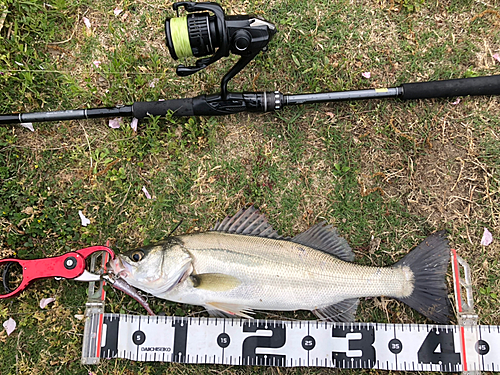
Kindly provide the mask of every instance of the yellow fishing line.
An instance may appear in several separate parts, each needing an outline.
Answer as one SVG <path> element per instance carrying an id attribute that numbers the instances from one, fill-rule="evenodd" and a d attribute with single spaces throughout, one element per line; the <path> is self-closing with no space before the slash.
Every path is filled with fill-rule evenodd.
<path id="1" fill-rule="evenodd" d="M 171 36 L 175 52 L 178 58 L 187 57 L 193 56 L 188 34 L 187 17 L 180 17 L 176 18 L 172 18 L 170 21 Z"/>

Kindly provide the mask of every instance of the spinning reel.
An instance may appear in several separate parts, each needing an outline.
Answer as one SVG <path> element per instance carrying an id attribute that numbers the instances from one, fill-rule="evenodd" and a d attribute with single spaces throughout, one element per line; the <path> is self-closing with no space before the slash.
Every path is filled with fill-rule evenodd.
<path id="1" fill-rule="evenodd" d="M 179 76 L 187 76 L 195 73 L 207 67 L 221 58 L 226 57 L 231 53 L 242 57 L 221 80 L 221 95 L 223 100 L 227 99 L 227 83 L 248 64 L 259 52 L 267 50 L 267 46 L 277 31 L 276 27 L 271 23 L 263 19 L 249 15 L 226 16 L 221 6 L 215 3 L 178 2 L 173 4 L 173 8 L 177 13 L 177 18 L 167 18 L 165 23 L 166 41 L 171 56 L 176 60 L 183 57 L 206 57 L 196 61 L 195 66 L 178 65 L 176 71 Z M 184 7 L 189 14 L 179 18 L 179 7 Z"/>

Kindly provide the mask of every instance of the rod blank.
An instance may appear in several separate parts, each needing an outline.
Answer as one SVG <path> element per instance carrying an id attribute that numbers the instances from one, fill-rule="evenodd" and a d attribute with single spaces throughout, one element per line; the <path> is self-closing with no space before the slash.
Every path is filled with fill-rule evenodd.
<path id="1" fill-rule="evenodd" d="M 405 100 L 463 96 L 492 95 L 500 95 L 500 75 L 414 83 L 405 83 L 401 87 L 333 92 L 284 95 L 276 91 L 268 104 L 268 93 L 231 93 L 224 99 L 219 95 L 206 96 L 202 95 L 192 98 L 175 99 L 153 102 L 137 102 L 132 105 L 127 106 L 73 110 L 0 115 L 0 124 L 53 121 L 113 117 L 117 116 L 143 118 L 149 115 L 166 115 L 168 111 L 172 111 L 174 116 L 189 116 L 198 115 L 202 116 L 223 115 L 247 111 L 256 112 L 265 112 L 269 110 L 277 110 L 287 105 L 293 105 L 350 100 L 375 99 L 397 97 Z"/>

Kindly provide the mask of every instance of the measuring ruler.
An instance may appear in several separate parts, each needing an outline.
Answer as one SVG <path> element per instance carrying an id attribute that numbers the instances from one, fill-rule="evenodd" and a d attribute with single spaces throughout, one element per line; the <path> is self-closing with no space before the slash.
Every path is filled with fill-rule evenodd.
<path id="1" fill-rule="evenodd" d="M 459 311 L 459 325 L 359 323 L 338 323 L 315 321 L 286 321 L 191 317 L 151 316 L 97 313 L 89 315 L 84 336 L 83 363 L 97 363 L 99 359 L 123 358 L 136 361 L 150 361 L 201 364 L 252 365 L 295 367 L 302 366 L 332 367 L 349 369 L 358 368 L 407 371 L 432 371 L 477 373 L 481 371 L 500 371 L 500 326 L 479 326 L 473 308 L 469 269 L 465 262 L 452 251 L 453 272 L 455 280 L 455 291 L 461 304 Z M 466 288 L 467 301 L 463 301 L 460 292 L 462 288 Z M 464 267 L 465 279 L 460 276 L 460 264 Z"/>
<path id="2" fill-rule="evenodd" d="M 283 321 L 212 318 L 192 318 L 161 316 L 141 316 L 114 314 L 95 315 L 96 324 L 102 318 L 101 332 L 95 332 L 94 346 L 98 351 L 95 357 L 106 358 L 123 358 L 136 361 L 177 362 L 195 364 L 257 365 L 294 367 L 307 366 L 346 368 L 366 368 L 407 371 L 443 371 L 450 372 L 465 371 L 500 371 L 500 326 L 478 326 L 461 331 L 460 326 L 401 324 L 354 323 L 334 323 L 315 321 Z M 468 354 L 465 358 L 461 342 L 463 337 L 473 345 L 465 348 Z"/>

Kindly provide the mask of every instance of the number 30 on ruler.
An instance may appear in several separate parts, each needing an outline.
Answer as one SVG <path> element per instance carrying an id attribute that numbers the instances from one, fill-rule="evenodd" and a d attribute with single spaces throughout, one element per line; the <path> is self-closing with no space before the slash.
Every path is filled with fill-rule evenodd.
<path id="1" fill-rule="evenodd" d="M 464 366 L 464 355 L 460 351 L 460 329 L 456 326 L 385 324 L 363 323 L 332 323 L 312 321 L 251 321 L 232 319 L 157 317 L 104 314 L 100 358 L 125 358 L 138 361 L 153 361 L 242 365 L 309 366 L 348 368 L 367 368 L 395 370 L 442 371 L 462 371 Z M 500 371 L 500 328 L 496 326 L 476 326 L 470 333 L 474 339 L 468 341 L 473 347 L 466 352 L 476 354 L 467 358 L 468 370 Z"/>

